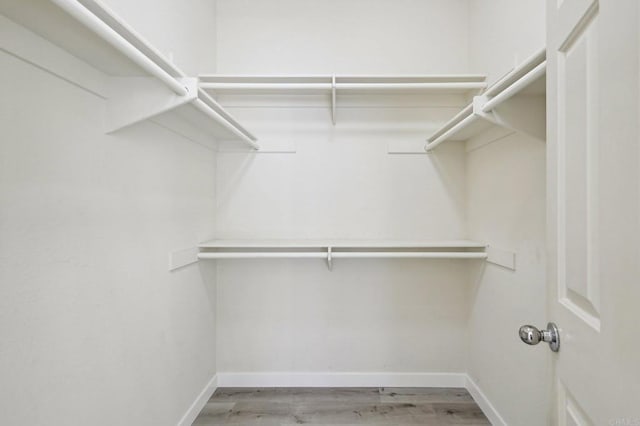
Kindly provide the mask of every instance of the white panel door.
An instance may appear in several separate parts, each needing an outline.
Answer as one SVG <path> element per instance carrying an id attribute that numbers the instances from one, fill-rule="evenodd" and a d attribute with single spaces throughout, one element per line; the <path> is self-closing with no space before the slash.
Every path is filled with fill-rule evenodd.
<path id="1" fill-rule="evenodd" d="M 548 106 L 548 198 L 549 256 L 548 269 L 549 319 L 557 324 L 560 330 L 561 348 L 554 355 L 554 409 L 550 419 L 551 424 L 568 425 L 640 425 L 640 222 L 640 145 L 638 129 L 639 69 L 639 0 L 547 0 L 548 26 L 547 32 L 548 54 L 547 92 Z"/>

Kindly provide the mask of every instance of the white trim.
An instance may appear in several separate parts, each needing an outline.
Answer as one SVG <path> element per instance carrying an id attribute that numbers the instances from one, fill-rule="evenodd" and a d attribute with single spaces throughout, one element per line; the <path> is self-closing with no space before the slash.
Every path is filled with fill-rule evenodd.
<path id="1" fill-rule="evenodd" d="M 259 373 L 243 372 L 234 373 L 217 373 L 218 386 L 223 387 L 465 387 L 467 377 L 465 373 L 349 373 L 342 372 L 336 373 L 317 373 L 311 372 L 307 373 L 287 372 Z"/>
<path id="2" fill-rule="evenodd" d="M 465 386 L 466 388 L 485 415 L 489 420 L 493 426 L 507 426 L 507 424 L 494 406 L 474 381 L 467 374 Z"/>
<path id="3" fill-rule="evenodd" d="M 218 387 L 218 379 L 216 375 L 214 375 L 197 397 L 180 420 L 178 423 L 178 426 L 191 426 L 199 414 L 213 394 Z"/>

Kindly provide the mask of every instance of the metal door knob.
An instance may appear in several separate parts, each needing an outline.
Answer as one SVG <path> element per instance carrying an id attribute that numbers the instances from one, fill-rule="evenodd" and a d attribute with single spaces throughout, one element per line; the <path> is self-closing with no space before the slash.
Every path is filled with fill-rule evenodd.
<path id="1" fill-rule="evenodd" d="M 560 339 L 557 326 L 553 323 L 547 323 L 547 330 L 541 330 L 531 325 L 525 325 L 519 328 L 519 333 L 520 337 L 523 342 L 529 345 L 536 345 L 542 341 L 548 343 L 549 343 L 550 349 L 554 352 L 558 352 L 560 345 Z"/>

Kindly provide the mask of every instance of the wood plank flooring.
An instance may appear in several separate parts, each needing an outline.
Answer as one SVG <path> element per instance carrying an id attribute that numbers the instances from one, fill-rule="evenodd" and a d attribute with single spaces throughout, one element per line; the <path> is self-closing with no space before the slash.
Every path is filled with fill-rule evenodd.
<path id="1" fill-rule="evenodd" d="M 424 425 L 491 425 L 488 420 L 466 390 L 462 388 L 219 388 L 214 394 L 196 419 L 193 425 L 278 426 L 285 426 L 301 424 L 343 426 L 370 424 L 381 426 Z"/>

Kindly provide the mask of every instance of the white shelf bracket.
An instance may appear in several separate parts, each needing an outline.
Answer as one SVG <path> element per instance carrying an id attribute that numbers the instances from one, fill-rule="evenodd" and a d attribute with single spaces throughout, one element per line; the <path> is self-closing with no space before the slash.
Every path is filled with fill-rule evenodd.
<path id="1" fill-rule="evenodd" d="M 171 271 L 190 265 L 198 261 L 199 247 L 190 247 L 190 248 L 178 250 L 174 251 L 169 254 L 169 265 L 168 270 Z"/>
<path id="2" fill-rule="evenodd" d="M 487 256 L 487 262 L 497 265 L 510 270 L 515 271 L 516 269 L 516 254 L 515 252 L 502 249 L 491 246 L 487 246 L 486 250 Z"/>
<path id="3" fill-rule="evenodd" d="M 109 88 L 109 94 L 107 104 L 106 133 L 111 133 L 142 121 L 149 119 L 192 101 L 197 98 L 197 78 L 177 78 L 184 86 L 188 93 L 184 96 L 178 95 L 167 89 L 163 84 L 153 77 L 111 77 L 108 82 Z"/>
<path id="4" fill-rule="evenodd" d="M 479 117 L 497 125 L 499 124 L 494 118 L 490 112 L 483 112 L 484 105 L 485 105 L 489 99 L 486 95 L 479 95 L 474 97 L 472 103 L 473 107 L 473 111 L 472 115 Z"/>
<path id="5" fill-rule="evenodd" d="M 499 126 L 522 133 L 542 141 L 546 140 L 546 100 L 545 96 L 539 95 L 515 96 L 503 102 L 501 106 L 496 107 L 488 112 L 483 112 L 484 106 L 488 100 L 485 95 L 474 97 L 474 114 Z"/>
<path id="6" fill-rule="evenodd" d="M 493 119 L 504 127 L 521 132 L 542 141 L 546 141 L 546 98 L 543 96 L 525 96 L 521 97 L 514 97 L 504 102 L 505 108 L 498 107 L 492 111 Z"/>
<path id="7" fill-rule="evenodd" d="M 335 127 L 336 123 L 336 76 L 334 73 L 332 76 L 332 89 L 331 110 L 332 123 Z"/>
<path id="8" fill-rule="evenodd" d="M 333 262 L 332 255 L 332 247 L 329 246 L 327 252 L 327 266 L 330 272 L 331 270 L 332 272 L 332 260 Z"/>

